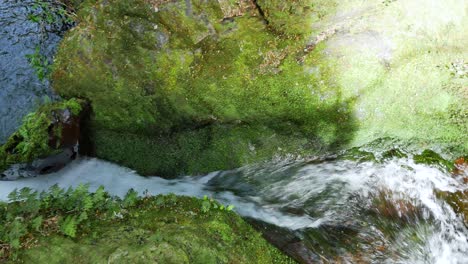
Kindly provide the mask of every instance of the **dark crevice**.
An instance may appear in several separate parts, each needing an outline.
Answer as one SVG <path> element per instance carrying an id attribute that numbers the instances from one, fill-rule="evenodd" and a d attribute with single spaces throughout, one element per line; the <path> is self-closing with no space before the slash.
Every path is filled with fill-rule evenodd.
<path id="1" fill-rule="evenodd" d="M 253 0 L 253 2 L 255 6 L 255 7 L 258 11 L 263 20 L 264 20 L 267 26 L 269 23 L 268 19 L 266 17 L 264 12 L 257 0 Z"/>

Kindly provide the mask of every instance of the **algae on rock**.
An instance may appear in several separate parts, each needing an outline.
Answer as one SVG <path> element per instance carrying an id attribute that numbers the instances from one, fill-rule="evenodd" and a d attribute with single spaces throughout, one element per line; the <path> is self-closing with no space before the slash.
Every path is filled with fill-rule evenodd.
<path id="1" fill-rule="evenodd" d="M 213 170 L 228 169 L 288 153 L 297 154 L 312 153 L 349 142 L 355 128 L 351 113 L 352 99 L 342 101 L 339 87 L 328 78 L 333 69 L 321 60 L 321 47 L 318 47 L 303 60 L 298 61 L 308 41 L 284 37 L 290 33 L 273 31 L 261 17 L 255 5 L 245 4 L 240 7 L 231 1 L 170 1 L 114 0 L 84 4 L 78 14 L 79 24 L 66 35 L 57 54 L 53 74 L 53 87 L 61 96 L 85 98 L 91 102 L 94 112 L 92 127 L 97 156 L 135 169 L 144 174 L 174 177 L 186 173 L 205 173 Z M 291 8 L 308 9 L 291 2 Z"/>

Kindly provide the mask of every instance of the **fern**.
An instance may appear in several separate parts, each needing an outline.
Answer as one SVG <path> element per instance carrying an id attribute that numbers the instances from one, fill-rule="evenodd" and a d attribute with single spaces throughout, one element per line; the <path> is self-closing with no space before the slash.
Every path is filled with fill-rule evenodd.
<path id="1" fill-rule="evenodd" d="M 123 207 L 126 208 L 133 206 L 137 203 L 138 199 L 138 191 L 137 193 L 134 189 L 130 189 L 127 193 L 125 197 L 124 198 L 123 203 Z"/>
<path id="2" fill-rule="evenodd" d="M 35 231 L 39 231 L 40 227 L 41 227 L 43 222 L 43 217 L 41 216 L 37 216 L 39 217 L 34 218 L 34 220 L 32 220 L 31 225 L 32 229 Z"/>
<path id="3" fill-rule="evenodd" d="M 64 220 L 62 217 L 62 221 L 60 221 L 59 225 L 60 229 L 64 235 L 68 236 L 73 238 L 76 237 L 77 227 L 77 221 L 76 216 L 67 216 Z"/>

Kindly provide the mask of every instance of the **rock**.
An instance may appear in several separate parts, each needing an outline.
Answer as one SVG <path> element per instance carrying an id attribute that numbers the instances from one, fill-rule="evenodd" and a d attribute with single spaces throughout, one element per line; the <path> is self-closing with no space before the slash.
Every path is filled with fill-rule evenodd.
<path id="1" fill-rule="evenodd" d="M 51 63 L 62 34 L 61 30 L 63 25 L 59 24 L 50 26 L 34 22 L 29 18 L 33 14 L 37 15 L 38 11 L 33 7 L 36 1 L 30 0 L 22 1 L 0 1 L 0 28 L 2 29 L 0 33 L 0 70 L 1 74 L 0 81 L 0 144 L 4 144 L 10 135 L 20 126 L 22 118 L 30 112 L 37 108 L 37 104 L 47 97 L 54 98 L 52 90 L 48 81 L 39 79 L 35 71 L 39 65 L 33 65 L 29 62 L 27 57 L 34 54 L 40 56 L 43 62 Z M 35 52 L 39 48 L 40 53 Z"/>
<path id="2" fill-rule="evenodd" d="M 375 155 L 371 152 L 366 151 L 362 149 L 359 147 L 354 147 L 345 151 L 338 156 L 338 158 L 342 159 L 355 161 L 358 162 L 374 162 L 377 160 L 376 159 Z"/>
<path id="3" fill-rule="evenodd" d="M 454 165 L 455 167 L 453 171 L 452 172 L 453 175 L 458 176 L 462 176 L 463 178 L 463 183 L 468 184 L 468 161 L 466 157 L 460 157 L 454 161 Z"/>
<path id="4" fill-rule="evenodd" d="M 462 191 L 450 192 L 440 191 L 440 190 L 436 192 L 436 193 L 439 199 L 441 199 L 445 201 L 452 207 L 455 212 L 463 218 L 465 224 L 468 228 L 468 190 Z"/>
<path id="5" fill-rule="evenodd" d="M 80 137 L 80 123 L 88 111 L 85 102 L 73 99 L 71 100 L 42 106 L 39 110 L 27 116 L 19 130 L 9 138 L 8 142 L 0 148 L 0 171 L 4 171 L 0 174 L 0 180 L 15 180 L 19 178 L 32 177 L 42 174 L 53 172 L 62 168 L 69 162 L 77 157 L 79 149 Z"/>
<path id="6" fill-rule="evenodd" d="M 385 159 L 383 160 L 398 158 L 398 159 L 403 158 L 407 158 L 407 154 L 401 150 L 397 148 L 393 148 L 393 149 L 388 150 L 383 153 L 382 154 L 382 159 Z"/>
<path id="7" fill-rule="evenodd" d="M 452 207 L 454 211 L 462 217 L 464 221 L 466 226 L 468 227 L 468 190 L 452 192 L 442 191 L 438 190 L 436 193 L 439 199 L 442 199 L 448 203 Z M 468 163 L 466 157 L 460 157 L 454 161 L 455 167 L 452 173 L 455 178 L 459 180 L 464 184 L 468 184 Z"/>
<path id="8" fill-rule="evenodd" d="M 422 213 L 420 208 L 411 203 L 412 202 L 394 194 L 391 190 L 380 190 L 377 195 L 373 196 L 372 208 L 376 213 L 382 216 L 386 217 L 390 219 L 399 220 L 405 223 L 412 223 L 418 220 Z"/>
<path id="9" fill-rule="evenodd" d="M 291 23 L 300 24 L 302 20 L 288 19 L 284 21 L 267 24 L 261 13 L 264 7 L 269 11 L 267 20 L 279 19 L 275 10 L 293 10 L 295 19 L 309 13 L 308 2 L 295 3 L 273 1 L 273 6 L 264 1 L 257 6 L 254 1 L 210 1 L 192 0 L 163 1 L 125 0 L 101 1 L 89 8 L 84 3 L 78 15 L 79 25 L 66 34 L 57 54 L 52 76 L 55 91 L 65 98 L 75 97 L 89 99 L 94 112 L 90 126 L 96 156 L 137 170 L 140 174 L 173 177 L 183 174 L 198 174 L 234 168 L 288 154 L 298 155 L 330 150 L 349 141 L 355 128 L 351 110 L 352 101 L 342 100 L 339 88 L 329 79 L 330 65 L 319 62 L 323 55 L 318 49 L 308 54 L 302 63 L 297 63 L 297 56 L 303 52 L 308 40 L 289 36 L 290 32 L 283 32 L 287 25 L 276 31 L 272 24 Z"/>
<path id="10" fill-rule="evenodd" d="M 312 263 L 317 263 L 320 259 L 319 255 L 311 249 L 307 247 L 305 243 L 297 236 L 295 235 L 293 231 L 273 225 L 254 219 L 247 219 L 248 222 L 256 229 L 261 232 L 264 238 L 273 245 L 280 249 L 280 250 L 288 255 L 299 263 L 307 264 Z"/>

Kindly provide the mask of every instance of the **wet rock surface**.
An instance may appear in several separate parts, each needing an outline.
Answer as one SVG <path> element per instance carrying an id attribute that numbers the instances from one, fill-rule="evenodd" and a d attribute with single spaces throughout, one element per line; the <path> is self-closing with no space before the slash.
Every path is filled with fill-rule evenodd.
<path id="1" fill-rule="evenodd" d="M 46 97 L 53 98 L 54 96 L 50 88 L 48 81 L 40 81 L 36 75 L 35 71 L 28 61 L 27 55 L 33 55 L 38 47 L 41 54 L 46 60 L 51 61 L 57 45 L 61 39 L 62 28 L 58 28 L 42 25 L 27 19 L 31 14 L 35 12 L 32 8 L 33 0 L 4 0 L 0 2 L 0 114 L 0 144 L 4 143 L 9 135 L 11 135 L 19 126 L 23 117 L 28 113 L 35 109 Z"/>

